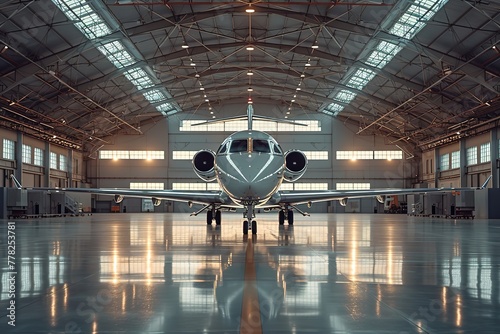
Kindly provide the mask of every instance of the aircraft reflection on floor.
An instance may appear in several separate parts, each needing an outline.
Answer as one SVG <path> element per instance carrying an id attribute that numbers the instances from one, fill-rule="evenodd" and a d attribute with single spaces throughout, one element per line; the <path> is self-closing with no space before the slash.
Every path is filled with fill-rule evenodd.
<path id="1" fill-rule="evenodd" d="M 254 251 L 262 325 L 265 330 L 304 331 L 313 328 L 349 332 L 356 328 L 369 328 L 374 331 L 390 328 L 412 332 L 408 327 L 411 323 L 436 330 L 463 329 L 475 322 L 499 324 L 498 315 L 500 299 L 500 261 L 499 228 L 483 223 L 454 225 L 416 220 L 402 221 L 393 216 L 377 222 L 378 216 L 352 215 L 318 215 L 317 222 L 312 219 L 293 226 L 278 228 L 272 219 L 260 221 L 259 235 L 250 237 Z M 117 323 L 126 331 L 171 331 L 196 327 L 198 331 L 234 331 L 239 325 L 243 295 L 245 251 L 250 242 L 240 235 L 239 224 L 206 227 L 184 219 L 176 220 L 177 215 L 145 215 L 97 216 L 60 224 L 53 222 L 25 222 L 18 224 L 17 232 L 20 241 L 18 252 L 18 301 L 24 311 L 19 313 L 19 321 L 25 325 L 14 330 L 30 332 L 48 328 L 54 331 L 65 331 L 65 326 L 73 322 L 84 332 L 112 330 Z M 8 273 L 2 268 L 0 309 L 8 303 Z M 428 318 L 419 313 L 420 307 L 432 313 Z M 481 313 L 469 311 L 475 307 L 481 307 Z M 0 324 L 0 332 L 4 332 L 5 321 Z"/>

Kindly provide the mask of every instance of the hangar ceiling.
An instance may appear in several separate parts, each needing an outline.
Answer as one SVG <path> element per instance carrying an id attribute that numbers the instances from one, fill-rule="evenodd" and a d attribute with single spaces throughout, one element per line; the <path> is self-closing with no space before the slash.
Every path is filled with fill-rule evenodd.
<path id="1" fill-rule="evenodd" d="M 230 1 L 86 0 L 8 0 L 0 3 L 0 126 L 18 129 L 50 141 L 89 152 L 109 141 L 109 137 L 118 134 L 140 134 L 142 125 L 168 118 L 180 112 L 194 114 L 198 117 L 217 117 L 217 111 L 225 104 L 245 104 L 250 97 L 255 103 L 275 104 L 274 116 L 286 118 L 323 113 L 358 126 L 360 135 L 380 135 L 412 152 L 476 133 L 497 125 L 500 118 L 500 1 L 427 0 L 409 1 L 386 0 L 374 1 L 253 0 Z M 235 108 L 235 116 L 243 113 Z"/>

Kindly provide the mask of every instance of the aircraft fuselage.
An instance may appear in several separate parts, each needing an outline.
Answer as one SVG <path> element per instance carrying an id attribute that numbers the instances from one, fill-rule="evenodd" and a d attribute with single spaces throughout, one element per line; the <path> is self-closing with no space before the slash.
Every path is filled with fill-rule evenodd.
<path id="1" fill-rule="evenodd" d="M 276 193 L 282 182 L 284 177 L 285 167 L 285 158 L 281 148 L 273 137 L 266 133 L 254 130 L 239 131 L 226 138 L 219 148 L 215 158 L 215 168 L 216 178 L 223 191 L 237 204 L 246 206 L 249 205 L 257 206 L 266 203 L 272 195 Z"/>

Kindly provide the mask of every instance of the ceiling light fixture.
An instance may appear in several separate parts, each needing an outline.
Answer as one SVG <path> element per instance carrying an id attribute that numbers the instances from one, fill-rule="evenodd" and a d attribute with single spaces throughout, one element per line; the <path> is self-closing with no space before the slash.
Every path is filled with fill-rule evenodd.
<path id="1" fill-rule="evenodd" d="M 200 90 L 203 91 L 206 89 L 204 87 L 200 87 Z"/>
<path id="2" fill-rule="evenodd" d="M 253 90 L 252 86 L 251 88 L 250 86 L 247 90 L 247 91 L 252 92 Z"/>
<path id="3" fill-rule="evenodd" d="M 196 78 L 199 78 L 200 76 L 197 72 L 195 75 Z"/>
<path id="4" fill-rule="evenodd" d="M 250 14 L 255 12 L 256 11 L 252 8 L 250 7 L 245 10 L 245 12 Z"/>
<path id="5" fill-rule="evenodd" d="M 315 41 L 315 43 L 310 47 L 313 49 L 318 49 L 319 48 L 319 44 L 318 46 L 317 41 Z"/>
<path id="6" fill-rule="evenodd" d="M 252 76 L 254 73 L 250 70 L 248 70 L 247 75 Z"/>
<path id="7" fill-rule="evenodd" d="M 191 61 L 190 66 L 194 66 L 192 67 L 196 66 L 196 63 L 192 62 Z"/>
<path id="8" fill-rule="evenodd" d="M 188 46 L 187 43 L 186 44 L 185 40 L 181 46 L 184 50 L 185 49 L 189 48 L 189 44 Z"/>
<path id="9" fill-rule="evenodd" d="M 251 51 L 255 50 L 254 49 L 254 47 L 250 45 L 246 47 L 246 50 Z"/>

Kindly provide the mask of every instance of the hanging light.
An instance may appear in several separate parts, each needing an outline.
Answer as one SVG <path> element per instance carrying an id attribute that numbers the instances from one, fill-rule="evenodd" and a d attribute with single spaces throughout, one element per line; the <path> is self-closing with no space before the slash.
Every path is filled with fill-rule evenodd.
<path id="1" fill-rule="evenodd" d="M 248 70 L 247 75 L 252 76 L 254 73 L 250 70 Z"/>
<path id="2" fill-rule="evenodd" d="M 254 49 L 255 48 L 251 45 L 250 45 L 246 47 L 246 50 L 249 51 L 253 51 Z"/>
<path id="3" fill-rule="evenodd" d="M 255 12 L 256 11 L 252 8 L 250 7 L 245 10 L 245 12 L 250 14 Z"/>
<path id="4" fill-rule="evenodd" d="M 250 92 L 254 91 L 253 90 L 253 88 L 252 87 L 248 87 L 247 91 Z"/>
<path id="5" fill-rule="evenodd" d="M 318 43 L 317 42 L 316 40 L 313 45 L 310 47 L 313 49 L 318 49 L 319 47 Z"/>

